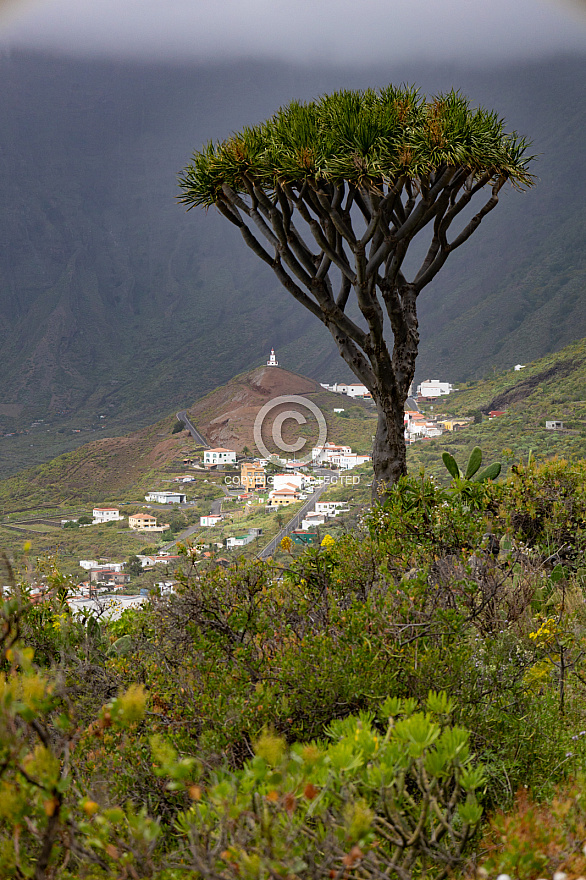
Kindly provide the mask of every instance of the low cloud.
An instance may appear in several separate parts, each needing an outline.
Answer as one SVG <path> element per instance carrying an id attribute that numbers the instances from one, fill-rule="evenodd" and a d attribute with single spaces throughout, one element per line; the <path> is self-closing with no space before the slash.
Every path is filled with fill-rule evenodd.
<path id="1" fill-rule="evenodd" d="M 550 52 L 586 50 L 586 6 L 579 0 L 486 0 L 482 3 L 466 0 L 367 0 L 359 4 L 352 0 L 95 0 L 90 4 L 67 0 L 0 0 L 0 44 L 76 54 L 201 61 L 249 57 L 282 59 L 287 61 L 361 64 L 412 59 L 471 60 L 488 61 L 507 57 L 522 58 Z"/>

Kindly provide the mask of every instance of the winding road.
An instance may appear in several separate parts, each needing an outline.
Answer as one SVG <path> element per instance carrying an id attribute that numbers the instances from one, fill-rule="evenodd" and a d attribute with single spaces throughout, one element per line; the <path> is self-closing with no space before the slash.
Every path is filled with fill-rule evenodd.
<path id="1" fill-rule="evenodd" d="M 205 448 L 210 448 L 210 445 L 200 432 L 197 429 L 190 420 L 187 414 L 187 411 L 181 411 L 176 413 L 176 418 L 184 424 L 187 430 L 189 430 L 197 445 L 202 446 Z"/>

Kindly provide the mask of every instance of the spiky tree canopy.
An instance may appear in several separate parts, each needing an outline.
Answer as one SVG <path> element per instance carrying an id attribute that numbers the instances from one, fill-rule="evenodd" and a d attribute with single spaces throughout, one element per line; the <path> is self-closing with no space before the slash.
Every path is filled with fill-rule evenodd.
<path id="1" fill-rule="evenodd" d="M 414 89 L 389 86 L 379 91 L 341 91 L 308 103 L 293 101 L 264 123 L 244 129 L 222 143 L 211 144 L 195 155 L 180 180 L 184 193 L 180 200 L 191 207 L 197 205 L 209 206 L 225 201 L 225 186 L 241 194 L 249 194 L 250 183 L 272 192 L 285 185 L 348 184 L 377 193 L 382 185 L 394 186 L 402 178 L 425 183 L 438 169 L 446 167 L 466 168 L 478 179 L 487 173 L 496 178 L 504 175 L 515 184 L 530 185 L 531 175 L 527 172 L 526 140 L 505 133 L 503 119 L 483 109 L 471 110 L 467 100 L 455 91 L 428 101 Z"/>
<path id="2" fill-rule="evenodd" d="M 505 132 L 503 121 L 494 112 L 470 108 L 468 101 L 456 91 L 427 100 L 414 88 L 390 86 L 379 91 L 341 91 L 308 103 L 292 102 L 268 120 L 196 153 L 180 178 L 181 202 L 190 207 L 214 205 L 240 229 L 247 244 L 271 267 L 287 290 L 329 328 L 345 361 L 371 391 L 379 409 L 379 450 L 394 444 L 395 451 L 386 456 L 396 462 L 386 476 L 392 482 L 405 468 L 402 407 L 414 373 L 418 342 L 416 300 L 419 293 L 436 275 L 451 252 L 465 242 L 498 202 L 498 193 L 507 180 L 517 187 L 532 185 L 526 140 Z M 429 225 L 430 233 L 427 251 L 419 269 L 408 279 L 402 268 L 410 242 Z M 367 328 L 355 322 L 346 312 L 352 289 Z M 472 199 L 486 187 L 491 192 L 472 217 L 466 210 Z M 393 336 L 392 348 L 386 343 L 385 321 L 389 321 Z M 450 227 L 459 219 L 459 232 L 452 233 Z"/>

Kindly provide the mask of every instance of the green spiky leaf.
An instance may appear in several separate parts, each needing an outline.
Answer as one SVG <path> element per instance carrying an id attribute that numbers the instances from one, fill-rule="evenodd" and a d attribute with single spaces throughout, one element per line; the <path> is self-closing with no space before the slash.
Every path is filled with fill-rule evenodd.
<path id="1" fill-rule="evenodd" d="M 482 451 L 477 445 L 473 450 L 470 456 L 465 474 L 465 479 L 470 480 L 478 471 L 482 462 Z"/>
<path id="2" fill-rule="evenodd" d="M 459 468 L 455 460 L 451 454 L 447 452 L 443 452 L 442 457 L 443 463 L 450 474 L 454 479 L 458 479 L 462 476 Z"/>
<path id="3" fill-rule="evenodd" d="M 495 462 L 490 465 L 486 468 L 476 477 L 475 482 L 484 482 L 488 480 L 495 480 L 499 475 L 501 471 L 501 463 Z"/>

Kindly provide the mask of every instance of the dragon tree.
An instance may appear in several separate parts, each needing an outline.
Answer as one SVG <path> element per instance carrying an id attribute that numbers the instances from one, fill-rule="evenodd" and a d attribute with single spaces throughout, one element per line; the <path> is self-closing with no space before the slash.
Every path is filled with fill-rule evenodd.
<path id="1" fill-rule="evenodd" d="M 382 493 L 407 471 L 403 408 L 414 376 L 419 340 L 416 300 L 423 289 L 431 283 L 450 255 L 470 238 L 487 214 L 497 206 L 500 191 L 508 180 L 516 189 L 532 185 L 526 139 L 505 131 L 503 120 L 495 113 L 473 108 L 461 94 L 453 91 L 427 100 L 415 88 L 389 86 L 379 91 L 340 91 L 308 103 L 294 101 L 261 124 L 247 128 L 220 143 L 211 143 L 195 154 L 180 176 L 181 202 L 189 207 L 213 205 L 240 230 L 246 243 L 274 272 L 288 292 L 329 329 L 344 360 L 373 396 L 379 415 L 373 450 L 373 495 Z M 424 238 L 423 260 L 411 274 L 404 267 L 409 247 L 416 237 Z"/>

